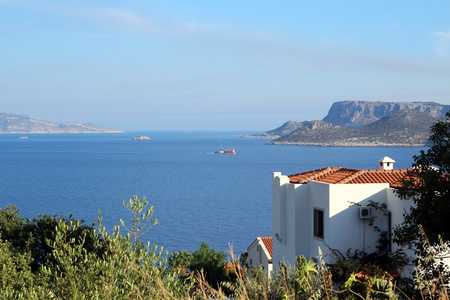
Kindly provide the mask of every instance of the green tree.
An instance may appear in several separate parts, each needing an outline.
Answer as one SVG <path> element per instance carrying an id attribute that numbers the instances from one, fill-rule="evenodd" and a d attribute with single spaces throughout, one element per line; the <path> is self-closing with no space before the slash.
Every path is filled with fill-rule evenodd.
<path id="1" fill-rule="evenodd" d="M 156 246 L 151 246 L 149 242 L 136 241 L 135 237 L 139 237 L 140 226 L 132 227 L 132 231 L 123 236 L 120 232 L 120 226 L 116 225 L 111 234 L 107 233 L 102 223 L 102 217 L 99 213 L 98 222 L 98 231 L 91 232 L 86 231 L 77 239 L 71 234 L 77 231 L 82 224 L 77 220 L 66 222 L 59 220 L 56 227 L 54 240 L 49 242 L 52 251 L 46 265 L 42 266 L 39 275 L 42 281 L 42 288 L 49 292 L 50 298 L 63 299 L 185 299 L 191 287 L 188 283 L 178 280 L 173 272 L 167 271 L 167 253 Z M 151 213 L 142 210 L 145 199 L 137 199 L 129 206 L 125 205 L 133 215 L 132 224 L 137 216 L 142 216 L 142 222 L 152 224 Z M 93 249 L 101 249 L 101 251 L 90 251 L 85 245 L 90 235 L 93 240 Z"/>
<path id="2" fill-rule="evenodd" d="M 34 299 L 45 298 L 40 296 L 36 288 L 36 282 L 39 278 L 32 273 L 30 267 L 31 257 L 29 252 L 24 254 L 18 253 L 12 248 L 11 243 L 4 241 L 0 238 L 0 299 Z"/>
<path id="3" fill-rule="evenodd" d="M 199 272 L 203 271 L 206 281 L 211 287 L 216 288 L 223 282 L 228 281 L 229 278 L 225 267 L 227 255 L 224 251 L 219 252 L 212 248 L 210 249 L 208 244 L 202 241 L 200 249 L 192 253 L 184 250 L 182 251 L 173 252 L 169 258 L 168 262 L 169 264 L 169 269 L 178 274 L 180 279 L 193 281 L 193 280 Z"/>
<path id="4" fill-rule="evenodd" d="M 212 248 L 210 249 L 208 243 L 202 242 L 199 250 L 193 252 L 192 256 L 190 260 L 189 269 L 193 272 L 199 271 L 203 269 L 206 279 L 211 286 L 216 287 L 219 283 L 227 280 L 228 279 L 226 271 L 225 266 L 227 255 L 223 250 L 219 252 Z"/>
<path id="5" fill-rule="evenodd" d="M 131 221 L 131 227 L 129 228 L 125 226 L 125 222 L 121 219 L 120 220 L 122 226 L 132 235 L 132 239 L 135 245 L 137 244 L 139 238 L 143 235 L 152 227 L 158 223 L 157 219 L 151 219 L 154 212 L 154 206 L 147 208 L 148 202 L 145 197 L 143 199 L 139 199 L 135 194 L 132 199 L 130 199 L 128 203 L 122 200 L 123 205 L 133 214 Z"/>
<path id="6" fill-rule="evenodd" d="M 412 167 L 415 171 L 407 178 L 402 181 L 402 187 L 397 189 L 398 195 L 403 199 L 409 199 L 414 202 L 409 212 L 405 214 L 404 222 L 394 230 L 394 242 L 400 245 L 414 248 L 420 256 L 426 256 L 426 248 L 420 236 L 419 224 L 428 237 L 431 246 L 439 245 L 439 236 L 445 241 L 450 241 L 450 125 L 450 112 L 447 112 L 445 120 L 439 121 L 431 126 L 430 148 L 425 151 L 421 150 L 419 155 L 413 156 L 414 162 Z"/>
<path id="7" fill-rule="evenodd" d="M 35 218 L 31 220 L 20 216 L 19 209 L 15 206 L 7 205 L 5 209 L 0 210 L 0 232 L 2 239 L 10 243 L 12 251 L 23 254 L 28 253 L 32 256 L 29 262 L 32 271 L 36 272 L 40 266 L 44 264 L 52 250 L 49 244 L 55 239 L 56 231 L 56 227 L 59 221 L 67 223 L 75 220 L 72 215 L 68 218 L 57 215 L 39 215 Z M 75 231 L 71 232 L 72 238 L 75 238 L 75 242 L 79 244 L 81 236 L 88 232 L 92 233 L 94 229 L 88 225 L 83 225 L 84 221 L 80 220 L 80 225 Z M 93 249 L 93 240 L 92 235 L 87 235 L 83 245 L 87 250 L 91 252 L 98 249 Z"/>

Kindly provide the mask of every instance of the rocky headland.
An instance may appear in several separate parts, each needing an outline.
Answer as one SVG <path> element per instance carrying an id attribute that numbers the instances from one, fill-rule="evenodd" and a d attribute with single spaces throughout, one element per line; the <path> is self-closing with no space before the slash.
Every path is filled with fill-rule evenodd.
<path id="1" fill-rule="evenodd" d="M 316 120 L 307 122 L 289 121 L 278 128 L 261 134 L 247 136 L 251 137 L 273 138 L 273 141 L 266 143 L 273 145 L 300 145 L 323 146 L 360 146 L 364 147 L 371 146 L 423 146 L 427 144 L 430 134 L 430 126 L 439 119 L 443 119 L 450 106 L 431 102 L 393 102 L 347 101 L 341 101 L 333 104 L 324 120 Z"/>
<path id="2" fill-rule="evenodd" d="M 240 138 L 255 138 L 272 139 L 276 139 L 289 134 L 293 132 L 299 128 L 302 127 L 305 122 L 293 121 L 292 120 L 285 123 L 279 127 L 273 130 L 263 133 L 259 134 L 245 135 L 238 135 L 235 137 Z"/>

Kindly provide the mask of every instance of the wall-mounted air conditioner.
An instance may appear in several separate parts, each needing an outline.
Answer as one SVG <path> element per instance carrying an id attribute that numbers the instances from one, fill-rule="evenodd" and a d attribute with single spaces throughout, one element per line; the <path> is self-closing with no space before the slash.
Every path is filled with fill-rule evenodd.
<path id="1" fill-rule="evenodd" d="M 371 207 L 365 206 L 360 206 L 360 219 L 368 219 L 372 217 L 371 214 Z"/>

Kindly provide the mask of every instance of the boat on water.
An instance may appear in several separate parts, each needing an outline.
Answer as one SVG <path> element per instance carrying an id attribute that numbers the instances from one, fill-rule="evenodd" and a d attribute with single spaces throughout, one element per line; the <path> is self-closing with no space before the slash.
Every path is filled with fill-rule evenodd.
<path id="1" fill-rule="evenodd" d="M 22 136 L 20 137 L 18 138 L 20 139 L 28 139 L 28 136 Z"/>
<path id="2" fill-rule="evenodd" d="M 236 150 L 233 148 L 223 148 L 221 145 L 222 150 L 220 150 L 213 153 L 217 154 L 236 154 Z"/>
<path id="3" fill-rule="evenodd" d="M 134 138 L 132 139 L 134 140 L 149 140 L 151 139 L 147 136 L 138 136 Z"/>

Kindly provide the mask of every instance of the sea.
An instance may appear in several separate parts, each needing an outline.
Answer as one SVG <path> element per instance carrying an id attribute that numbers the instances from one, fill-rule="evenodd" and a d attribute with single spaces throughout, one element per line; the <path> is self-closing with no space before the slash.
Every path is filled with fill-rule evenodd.
<path id="1" fill-rule="evenodd" d="M 0 206 L 3 210 L 8 204 L 17 206 L 22 217 L 32 219 L 39 215 L 52 215 L 71 216 L 83 220 L 88 225 L 95 223 L 100 213 L 103 218 L 103 224 L 109 232 L 123 219 L 127 223 L 133 217 L 122 204 L 122 200 L 128 201 L 135 195 L 140 199 L 145 197 L 154 208 L 153 217 L 159 221 L 141 238 L 170 252 L 184 250 L 193 251 L 199 249 L 202 241 L 218 251 L 227 251 L 232 247 L 235 253 L 240 254 L 259 236 L 272 236 L 272 195 L 271 184 L 273 171 L 287 175 L 327 167 L 345 167 L 361 169 L 378 169 L 378 159 L 388 156 L 396 161 L 393 168 L 410 168 L 414 157 L 425 147 L 331 147 L 267 145 L 268 140 L 253 138 L 235 138 L 240 134 L 252 134 L 253 132 L 210 131 L 162 132 L 138 131 L 116 134 L 30 134 L 27 139 L 19 139 L 23 135 L 11 134 L 0 135 Z M 238 154 L 213 154 L 222 148 L 233 147 Z M 147 135 L 152 140 L 132 140 L 139 135 Z M 126 233 L 126 229 L 122 228 L 120 233 Z"/>

